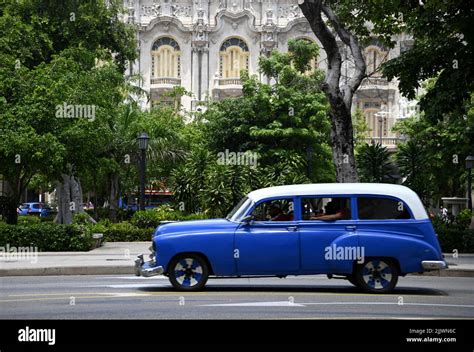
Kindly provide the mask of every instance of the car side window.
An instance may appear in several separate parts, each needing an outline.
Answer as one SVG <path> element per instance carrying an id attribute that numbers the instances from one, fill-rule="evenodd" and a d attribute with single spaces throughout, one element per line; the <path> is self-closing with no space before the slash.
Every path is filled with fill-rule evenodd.
<path id="1" fill-rule="evenodd" d="M 255 208 L 252 213 L 254 221 L 294 221 L 294 205 L 292 199 L 278 199 L 259 203 Z"/>
<path id="2" fill-rule="evenodd" d="M 325 221 L 346 220 L 351 219 L 350 198 L 346 197 L 313 197 L 309 198 L 301 198 L 302 220 L 318 220 Z"/>
<path id="3" fill-rule="evenodd" d="M 401 201 L 388 198 L 378 197 L 360 197 L 357 199 L 358 211 L 358 215 L 359 219 L 370 220 L 380 220 L 403 219 L 410 219 L 411 217 L 409 212 L 405 203 Z"/>

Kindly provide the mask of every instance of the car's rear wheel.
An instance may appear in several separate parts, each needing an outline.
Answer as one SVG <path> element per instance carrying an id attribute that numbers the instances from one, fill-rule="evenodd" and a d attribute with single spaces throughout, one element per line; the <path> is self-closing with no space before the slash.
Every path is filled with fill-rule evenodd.
<path id="1" fill-rule="evenodd" d="M 394 289 L 398 281 L 398 270 L 397 266 L 393 260 L 384 258 L 372 258 L 367 260 L 362 264 L 357 264 L 355 268 L 355 279 L 357 286 L 367 292 L 374 293 L 388 293 Z"/>
<path id="2" fill-rule="evenodd" d="M 209 273 L 209 269 L 207 264 L 203 257 L 196 254 L 184 254 L 176 257 L 170 263 L 168 271 L 169 279 L 174 288 L 181 291 L 197 291 L 202 289 L 205 285 L 208 279 Z"/>

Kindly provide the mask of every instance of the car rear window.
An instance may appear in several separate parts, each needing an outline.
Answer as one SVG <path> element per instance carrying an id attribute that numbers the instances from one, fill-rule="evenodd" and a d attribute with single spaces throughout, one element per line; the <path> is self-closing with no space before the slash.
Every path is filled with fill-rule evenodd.
<path id="1" fill-rule="evenodd" d="M 402 201 L 389 198 L 377 197 L 360 197 L 357 199 L 358 209 L 358 215 L 359 219 L 373 220 L 394 219 L 410 219 L 411 217 L 406 205 Z"/>
<path id="2" fill-rule="evenodd" d="M 41 207 L 41 205 L 39 204 L 34 204 L 33 203 L 32 208 L 36 209 L 40 209 Z"/>

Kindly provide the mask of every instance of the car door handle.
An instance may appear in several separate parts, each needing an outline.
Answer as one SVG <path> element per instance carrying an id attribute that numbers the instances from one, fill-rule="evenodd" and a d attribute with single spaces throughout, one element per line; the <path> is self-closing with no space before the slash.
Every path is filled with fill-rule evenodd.
<path id="1" fill-rule="evenodd" d="M 296 226 L 289 226 L 288 228 L 287 226 L 288 231 L 294 231 L 292 232 L 297 231 L 298 227 Z"/>
<path id="2" fill-rule="evenodd" d="M 346 226 L 345 229 L 349 231 L 354 231 L 356 230 L 356 226 L 352 225 L 350 226 Z"/>

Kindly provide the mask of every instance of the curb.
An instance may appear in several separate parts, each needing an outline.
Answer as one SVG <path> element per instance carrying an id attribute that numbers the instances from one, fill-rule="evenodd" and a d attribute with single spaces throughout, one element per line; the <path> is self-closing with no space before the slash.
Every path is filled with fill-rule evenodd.
<path id="1" fill-rule="evenodd" d="M 423 276 L 428 276 L 449 277 L 470 277 L 468 278 L 474 277 L 474 270 L 470 269 L 449 269 L 445 270 L 438 270 L 429 272 L 421 273 L 415 273 L 410 275 Z"/>
<path id="2" fill-rule="evenodd" d="M 67 267 L 55 267 L 33 268 L 4 269 L 0 269 L 0 277 L 17 276 L 45 276 L 68 275 L 105 275 L 134 274 L 134 266 L 69 266 Z"/>

